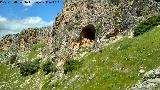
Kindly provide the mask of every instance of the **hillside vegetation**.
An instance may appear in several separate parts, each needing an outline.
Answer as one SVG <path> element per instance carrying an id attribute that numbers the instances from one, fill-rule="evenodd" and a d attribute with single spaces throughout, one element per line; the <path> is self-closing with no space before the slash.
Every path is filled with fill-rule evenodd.
<path id="1" fill-rule="evenodd" d="M 78 88 L 76 89 L 80 88 L 82 90 L 107 90 L 118 90 L 116 89 L 123 90 L 129 88 L 142 78 L 143 74 L 140 74 L 139 70 L 140 71 L 143 66 L 144 71 L 148 71 L 152 69 L 157 68 L 160 64 L 159 59 L 160 61 L 160 41 L 159 43 L 160 37 L 160 28 L 156 28 L 151 31 L 141 36 L 130 39 L 126 38 L 114 44 L 112 44 L 106 47 L 100 52 L 96 53 L 92 53 L 86 57 L 82 58 L 83 65 L 82 66 L 79 70 L 68 73 L 67 76 L 70 77 L 66 80 L 64 79 L 62 84 L 58 85 L 59 90 L 60 89 L 64 89 L 64 88 L 67 84 L 69 89 Z M 76 80 L 72 79 L 76 77 Z"/>
<path id="2" fill-rule="evenodd" d="M 98 52 L 94 53 L 90 53 L 76 62 L 65 64 L 64 70 L 68 70 L 70 71 L 66 71 L 66 76 L 56 83 L 53 84 L 54 78 L 51 78 L 55 75 L 53 74 L 47 74 L 40 69 L 37 73 L 25 77 L 21 76 L 19 68 L 13 67 L 8 65 L 0 64 L 0 90 L 16 90 L 20 89 L 27 90 L 34 90 L 36 89 L 49 90 L 53 89 L 62 90 L 66 88 L 70 90 L 76 89 L 85 90 L 123 90 L 127 88 L 129 89 L 131 86 L 138 82 L 138 80 L 141 80 L 143 75 L 139 72 L 143 66 L 144 71 L 148 71 L 158 67 L 160 66 L 160 61 L 159 63 L 160 57 L 160 28 L 155 28 L 152 30 L 144 34 L 130 39 L 128 38 L 124 38 L 121 40 L 115 43 L 105 47 L 104 49 Z M 70 67 L 65 66 L 67 65 L 71 65 L 72 64 L 74 65 Z"/>

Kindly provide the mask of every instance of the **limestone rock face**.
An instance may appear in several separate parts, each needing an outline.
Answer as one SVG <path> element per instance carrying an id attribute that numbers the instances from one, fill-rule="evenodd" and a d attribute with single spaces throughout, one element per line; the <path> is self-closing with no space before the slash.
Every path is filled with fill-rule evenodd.
<path id="1" fill-rule="evenodd" d="M 132 35 L 133 31 L 132 30 L 135 25 L 139 22 L 153 15 L 159 12 L 157 4 L 158 3 L 153 0 L 65 0 L 64 7 L 64 8 L 61 14 L 56 18 L 56 22 L 54 27 L 52 28 L 56 30 L 55 39 L 53 45 L 56 51 L 57 55 L 57 56 L 64 55 L 65 59 L 68 56 L 73 55 L 72 50 L 73 49 L 68 47 L 73 44 L 71 43 L 73 42 L 77 43 L 77 42 L 81 43 L 83 37 L 81 35 L 83 28 L 89 25 L 93 25 L 94 26 L 90 28 L 94 28 L 96 29 L 94 43 L 95 41 L 93 48 L 96 49 L 101 48 L 101 44 L 104 40 L 105 41 L 111 37 L 115 37 L 119 34 Z M 90 35 L 94 35 L 92 34 L 87 34 Z M 86 31 L 90 31 L 89 29 Z M 91 33 L 93 32 L 89 32 L 87 33 Z"/>
<path id="2" fill-rule="evenodd" d="M 52 29 L 52 27 L 45 27 L 43 28 L 30 28 L 26 30 L 24 30 L 21 32 L 17 34 L 13 34 L 12 36 L 12 34 L 4 36 L 5 37 L 2 37 L 0 48 L 7 50 L 8 49 L 11 47 L 12 47 L 16 48 L 20 50 L 22 50 L 20 49 L 30 48 L 28 47 L 34 44 L 44 44 L 50 47 L 51 49 L 52 47 L 53 41 L 53 37 L 54 33 Z"/>

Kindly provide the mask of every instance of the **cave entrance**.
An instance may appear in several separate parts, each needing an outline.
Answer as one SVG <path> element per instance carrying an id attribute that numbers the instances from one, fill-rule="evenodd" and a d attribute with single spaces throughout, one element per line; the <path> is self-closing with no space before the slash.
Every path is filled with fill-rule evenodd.
<path id="1" fill-rule="evenodd" d="M 73 42 L 71 46 L 72 48 L 76 49 L 82 47 L 80 46 L 84 47 L 87 47 L 94 44 L 94 41 L 96 37 L 95 34 L 96 34 L 96 30 L 94 26 L 95 25 L 90 24 L 82 28 L 82 30 L 80 34 L 80 37 L 77 42 Z"/>
<path id="2" fill-rule="evenodd" d="M 95 29 L 94 25 L 90 24 L 82 28 L 82 30 L 80 34 L 81 38 L 85 38 L 90 40 L 94 40 L 95 38 L 96 29 Z"/>

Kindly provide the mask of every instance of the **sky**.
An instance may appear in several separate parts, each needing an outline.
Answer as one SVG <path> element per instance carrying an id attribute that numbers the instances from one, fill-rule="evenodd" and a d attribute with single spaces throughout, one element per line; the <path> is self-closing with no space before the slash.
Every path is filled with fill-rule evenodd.
<path id="1" fill-rule="evenodd" d="M 1 37 L 8 34 L 13 34 L 18 33 L 24 29 L 30 28 L 50 26 L 55 22 L 55 19 L 58 13 L 61 13 L 63 6 L 63 0 L 21 0 L 17 0 L 17 2 L 18 3 L 14 3 L 16 0 L 0 0 L 0 37 Z M 47 1 L 51 1 L 52 3 L 47 3 L 46 2 Z M 46 3 L 43 3 L 35 3 L 37 2 L 44 2 Z M 25 1 L 29 2 L 30 1 L 30 3 L 25 3 Z M 5 2 L 7 3 L 2 3 Z M 54 1 L 54 4 L 53 2 Z M 20 3 L 21 2 L 23 3 Z"/>

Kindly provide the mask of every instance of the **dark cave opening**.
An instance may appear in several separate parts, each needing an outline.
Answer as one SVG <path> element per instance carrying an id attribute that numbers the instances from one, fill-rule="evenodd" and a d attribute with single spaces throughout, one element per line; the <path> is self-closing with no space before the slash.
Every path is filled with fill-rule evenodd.
<path id="1" fill-rule="evenodd" d="M 95 38 L 96 29 L 95 29 L 94 25 L 90 24 L 82 28 L 82 30 L 80 34 L 81 38 L 86 38 L 90 40 L 94 40 Z"/>

